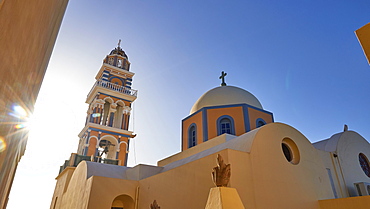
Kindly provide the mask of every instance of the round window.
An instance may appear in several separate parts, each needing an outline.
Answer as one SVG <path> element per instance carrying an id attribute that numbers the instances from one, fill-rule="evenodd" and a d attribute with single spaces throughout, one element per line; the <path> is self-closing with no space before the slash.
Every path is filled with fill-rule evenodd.
<path id="1" fill-rule="evenodd" d="M 360 153 L 359 156 L 359 162 L 362 169 L 367 176 L 370 177 L 370 168 L 368 158 L 362 153 Z"/>
<path id="2" fill-rule="evenodd" d="M 297 146 L 294 141 L 288 138 L 284 138 L 281 145 L 282 147 L 282 151 L 287 161 L 295 165 L 299 163 L 300 159 L 300 154 Z"/>
<path id="3" fill-rule="evenodd" d="M 293 157 L 292 159 L 292 154 L 290 149 L 288 145 L 284 143 L 282 143 L 282 149 L 285 157 L 289 162 L 292 161 Z"/>

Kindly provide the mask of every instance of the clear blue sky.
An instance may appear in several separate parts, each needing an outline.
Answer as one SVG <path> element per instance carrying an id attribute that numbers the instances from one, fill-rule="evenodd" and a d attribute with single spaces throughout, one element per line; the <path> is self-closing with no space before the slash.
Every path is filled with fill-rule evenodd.
<path id="1" fill-rule="evenodd" d="M 299 130 L 312 142 L 327 138 L 333 134 L 342 131 L 344 123 L 369 140 L 370 136 L 369 122 L 370 114 L 370 68 L 353 31 L 370 22 L 370 0 L 321 1 L 317 0 L 251 1 L 188 0 L 184 1 L 162 0 L 127 0 L 123 1 L 83 0 L 70 0 L 37 103 L 35 114 L 38 123 L 32 128 L 26 153 L 19 166 L 10 199 L 9 209 L 26 207 L 49 208 L 59 168 L 72 152 L 77 152 L 78 136 L 84 125 L 87 107 L 85 99 L 95 81 L 95 77 L 106 55 L 117 45 L 118 39 L 122 39 L 122 47 L 130 58 L 132 72 L 136 73 L 133 80 L 133 88 L 139 91 L 138 98 L 135 102 L 130 129 L 138 134 L 130 145 L 129 167 L 139 163 L 154 164 L 159 160 L 180 151 L 181 120 L 186 117 L 195 101 L 208 90 L 221 84 L 219 78 L 221 70 L 227 72 L 226 83 L 246 89 L 259 99 L 264 109 L 274 113 L 275 121 L 289 124 Z"/>

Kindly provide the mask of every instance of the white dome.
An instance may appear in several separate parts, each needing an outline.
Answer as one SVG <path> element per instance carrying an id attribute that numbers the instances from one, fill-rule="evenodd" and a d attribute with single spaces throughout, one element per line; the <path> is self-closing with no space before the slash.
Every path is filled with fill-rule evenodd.
<path id="1" fill-rule="evenodd" d="M 257 98 L 254 95 L 247 91 L 243 89 L 237 87 L 231 86 L 219 86 L 221 87 L 217 87 L 210 90 L 204 94 L 196 101 L 191 110 L 190 113 L 191 114 L 195 112 L 204 107 L 215 106 L 225 105 L 240 104 L 244 103 L 258 108 L 263 109 L 261 104 Z"/>

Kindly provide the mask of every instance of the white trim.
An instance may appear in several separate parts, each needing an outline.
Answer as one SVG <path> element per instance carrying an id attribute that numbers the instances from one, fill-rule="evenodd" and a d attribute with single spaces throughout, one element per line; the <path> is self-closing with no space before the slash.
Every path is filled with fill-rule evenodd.
<path id="1" fill-rule="evenodd" d="M 124 102 L 121 100 L 117 100 L 115 103 L 120 106 L 123 107 L 125 107 L 126 106 Z M 118 103 L 122 103 L 123 105 L 118 104 Z"/>
<path id="2" fill-rule="evenodd" d="M 97 136 L 90 136 L 87 143 L 88 147 L 90 145 L 90 141 L 92 138 L 96 138 L 97 144 L 98 147 L 98 142 L 99 140 Z"/>
<path id="3" fill-rule="evenodd" d="M 118 73 L 119 72 L 123 74 L 127 74 L 133 76 L 135 75 L 135 73 L 128 71 L 124 69 L 119 68 L 108 64 L 109 63 L 103 63 L 99 71 L 95 77 L 96 81 L 97 80 L 100 78 L 104 71 L 105 70 L 111 71 L 114 70 Z M 128 61 L 125 57 L 122 58 L 124 58 Z M 129 64 L 131 64 L 130 61 Z"/>
<path id="4" fill-rule="evenodd" d="M 111 104 L 115 103 L 114 102 L 114 100 L 110 97 L 108 96 L 103 99 L 103 100 L 107 102 L 107 100 L 110 100 L 108 102 Z"/>
<path id="5" fill-rule="evenodd" d="M 131 131 L 125 130 L 118 128 L 111 127 L 98 124 L 89 122 L 86 125 L 79 134 L 78 136 L 81 137 L 88 129 L 89 133 L 91 130 L 88 128 L 95 128 L 97 129 L 109 131 L 117 133 L 117 135 L 121 135 L 119 134 L 131 136 L 134 133 Z"/>
<path id="6" fill-rule="evenodd" d="M 94 86 L 88 95 L 88 96 L 85 102 L 89 104 L 91 103 L 91 102 L 95 97 L 98 92 L 99 92 L 110 95 L 116 97 L 125 99 L 132 102 L 136 100 L 137 97 L 122 93 L 112 90 L 99 86 Z"/>
<path id="7" fill-rule="evenodd" d="M 128 143 L 124 141 L 122 141 L 121 143 L 120 141 L 118 148 L 119 148 L 121 144 L 126 144 L 126 150 L 125 150 L 127 154 L 128 152 Z M 120 150 L 121 149 L 118 149 L 118 153 Z"/>
<path id="8" fill-rule="evenodd" d="M 119 145 L 117 138 L 116 140 L 116 137 L 115 137 L 111 135 L 106 135 L 102 137 L 101 137 L 99 141 L 98 142 L 98 148 L 101 140 L 106 140 L 110 141 L 109 139 L 114 138 L 112 139 L 114 139 L 114 143 L 116 144 L 114 144 L 116 147 L 115 151 L 116 149 L 116 153 L 119 148 L 118 144 Z M 110 138 L 108 139 L 106 139 L 106 138 Z"/>

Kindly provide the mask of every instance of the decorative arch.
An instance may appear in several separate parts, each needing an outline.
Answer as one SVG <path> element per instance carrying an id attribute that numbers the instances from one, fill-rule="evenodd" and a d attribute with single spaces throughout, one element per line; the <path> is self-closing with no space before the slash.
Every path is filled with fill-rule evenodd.
<path id="1" fill-rule="evenodd" d="M 256 121 L 256 128 L 258 128 L 266 124 L 265 120 L 261 119 L 263 118 L 258 118 Z"/>
<path id="2" fill-rule="evenodd" d="M 90 140 L 94 138 L 97 140 L 95 141 L 99 141 L 99 140 L 97 136 L 90 136 L 87 142 L 87 146 L 88 145 L 90 144 Z"/>
<path id="3" fill-rule="evenodd" d="M 132 109 L 131 107 L 127 106 L 125 106 L 124 109 L 124 113 L 126 114 L 130 114 L 130 113 Z"/>
<path id="4" fill-rule="evenodd" d="M 112 115 L 112 109 L 116 107 L 114 105 L 113 107 L 114 101 L 111 97 L 106 97 L 103 99 L 105 102 L 103 106 L 102 117 L 102 124 L 100 125 L 111 125 L 113 121 L 114 113 Z M 109 117 L 109 122 L 108 120 Z"/>
<path id="5" fill-rule="evenodd" d="M 121 100 L 117 100 L 115 103 L 118 105 L 123 107 L 126 106 L 124 102 Z"/>
<path id="6" fill-rule="evenodd" d="M 90 137 L 89 137 L 86 149 L 85 155 L 89 156 L 94 155 L 95 155 L 96 147 L 98 144 L 98 138 L 96 136 L 92 136 Z"/>
<path id="7" fill-rule="evenodd" d="M 222 135 L 222 134 L 226 133 L 230 134 L 235 135 L 235 128 L 234 121 L 232 117 L 228 115 L 223 115 L 218 118 L 216 122 L 217 127 L 217 131 L 218 135 Z"/>
<path id="8" fill-rule="evenodd" d="M 188 131 L 188 148 L 190 148 L 197 145 L 197 127 L 195 123 L 193 123 L 189 126 Z"/>
<path id="9" fill-rule="evenodd" d="M 102 99 L 93 99 L 95 100 L 91 103 L 90 108 L 91 112 L 95 107 L 98 107 L 104 105 L 105 101 Z"/>
<path id="10" fill-rule="evenodd" d="M 114 100 L 110 97 L 105 97 L 103 100 L 112 104 L 114 103 Z"/>
<path id="11" fill-rule="evenodd" d="M 108 140 L 115 144 L 117 146 L 119 144 L 117 138 L 112 135 L 105 135 L 101 137 L 99 141 L 100 142 L 102 140 Z"/>
<path id="12" fill-rule="evenodd" d="M 120 160 L 119 164 L 121 165 L 125 165 L 127 164 L 128 148 L 129 150 L 128 146 L 129 147 L 127 142 L 125 141 L 121 141 L 119 144 L 119 149 L 117 153 L 117 159 Z"/>
<path id="13" fill-rule="evenodd" d="M 116 76 L 111 76 L 108 81 L 112 83 L 116 83 L 115 84 L 123 86 L 124 84 L 124 79 L 121 78 Z"/>
<path id="14" fill-rule="evenodd" d="M 121 128 L 123 121 L 122 123 L 124 112 L 125 114 L 124 109 L 126 108 L 125 103 L 121 100 L 117 100 L 115 104 L 116 104 L 116 110 L 113 123 L 113 127 L 117 128 Z"/>
<path id="15" fill-rule="evenodd" d="M 135 205 L 134 199 L 130 196 L 125 194 L 115 197 L 114 200 L 112 202 L 111 209 L 134 209 Z"/>
<path id="16" fill-rule="evenodd" d="M 121 141 L 119 144 L 119 149 L 116 151 L 119 152 L 121 151 L 120 147 L 123 145 L 125 145 L 125 152 L 123 153 L 128 153 L 128 143 L 124 141 Z"/>
<path id="17" fill-rule="evenodd" d="M 104 105 L 105 101 L 102 99 L 97 99 L 95 100 L 96 104 Z"/>
<path id="18" fill-rule="evenodd" d="M 359 163 L 362 169 L 366 175 L 366 176 L 370 178 L 370 170 L 369 161 L 366 155 L 362 153 L 359 153 Z"/>
<path id="19" fill-rule="evenodd" d="M 103 140 L 108 141 L 115 146 L 110 146 L 106 157 L 108 159 L 116 159 L 116 153 L 117 153 L 119 149 L 119 145 L 118 141 L 114 136 L 110 135 L 106 135 L 102 137 L 101 137 L 97 144 L 97 148 L 99 148 L 101 143 Z"/>

